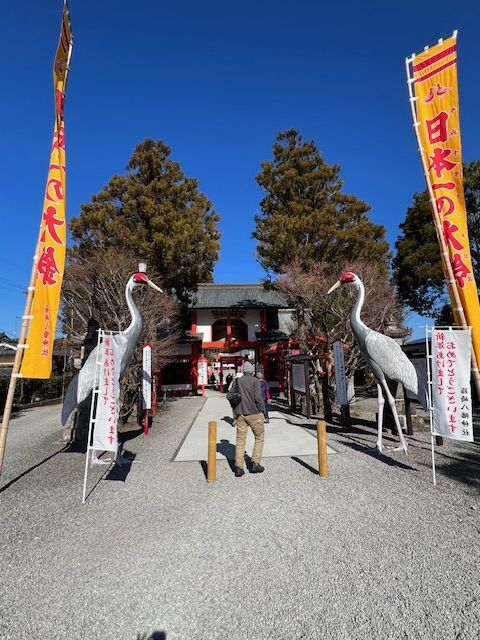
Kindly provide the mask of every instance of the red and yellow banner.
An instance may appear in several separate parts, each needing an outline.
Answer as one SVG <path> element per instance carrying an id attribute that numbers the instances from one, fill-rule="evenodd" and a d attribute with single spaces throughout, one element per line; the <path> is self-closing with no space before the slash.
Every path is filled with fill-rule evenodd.
<path id="1" fill-rule="evenodd" d="M 73 40 L 67 6 L 65 2 L 63 13 L 60 38 L 55 57 L 53 71 L 55 98 L 55 123 L 52 147 L 38 243 L 36 251 L 36 269 L 34 295 L 31 313 L 32 317 L 29 327 L 25 351 L 20 372 L 23 377 L 32 378 L 50 378 L 52 364 L 52 355 L 64 268 L 66 247 L 65 174 L 65 145 L 63 111 L 66 81 Z"/>
<path id="2" fill-rule="evenodd" d="M 442 234 L 447 252 L 443 259 L 450 263 L 466 320 L 472 328 L 472 340 L 477 362 L 480 362 L 480 307 L 470 252 L 463 181 L 457 76 L 457 50 L 455 34 L 407 60 L 411 90 L 411 98 L 416 116 L 415 124 L 427 182 L 432 199 L 438 234 Z M 455 321 L 460 325 L 459 316 L 452 299 Z"/>

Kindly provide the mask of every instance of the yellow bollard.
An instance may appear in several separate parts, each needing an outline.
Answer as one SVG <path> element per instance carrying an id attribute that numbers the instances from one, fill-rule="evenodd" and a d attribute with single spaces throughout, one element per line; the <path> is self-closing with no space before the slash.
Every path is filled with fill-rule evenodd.
<path id="1" fill-rule="evenodd" d="M 319 476 L 324 478 L 328 477 L 328 466 L 327 449 L 327 445 L 326 422 L 323 420 L 318 420 L 317 423 L 317 436 L 318 458 Z"/>
<path id="2" fill-rule="evenodd" d="M 208 431 L 208 448 L 207 471 L 207 481 L 211 482 L 215 481 L 216 477 L 216 464 L 217 442 L 217 421 L 210 421 Z"/>

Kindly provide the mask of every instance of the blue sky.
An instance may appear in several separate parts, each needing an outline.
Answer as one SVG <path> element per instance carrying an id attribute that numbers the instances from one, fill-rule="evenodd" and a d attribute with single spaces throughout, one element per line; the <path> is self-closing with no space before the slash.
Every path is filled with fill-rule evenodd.
<path id="1" fill-rule="evenodd" d="M 147 136 L 166 141 L 187 175 L 195 176 L 221 216 L 222 250 L 214 275 L 217 282 L 256 281 L 264 275 L 255 258 L 255 242 L 250 238 L 261 195 L 254 179 L 262 160 L 269 160 L 276 132 L 291 127 L 299 129 L 305 139 L 314 139 L 328 163 L 340 163 L 346 191 L 361 197 L 372 205 L 371 219 L 385 225 L 392 248 L 414 192 L 425 188 L 412 125 L 405 78 L 404 57 L 458 28 L 460 106 L 464 161 L 480 158 L 478 61 L 480 57 L 478 30 L 480 8 L 476 1 L 450 2 L 343 2 L 248 0 L 233 2 L 183 0 L 179 2 L 104 0 L 72 0 L 69 4 L 75 40 L 65 108 L 67 151 L 67 211 L 70 218 L 115 174 L 122 172 L 136 144 Z M 58 39 L 62 0 L 26 0 L 2 6 L 0 71 L 4 87 L 0 109 L 2 131 L 1 176 L 0 329 L 12 334 L 17 330 L 25 299 L 21 291 L 27 284 L 41 213 L 53 126 L 52 62 Z M 423 321 L 414 315 L 409 322 L 419 337 Z"/>

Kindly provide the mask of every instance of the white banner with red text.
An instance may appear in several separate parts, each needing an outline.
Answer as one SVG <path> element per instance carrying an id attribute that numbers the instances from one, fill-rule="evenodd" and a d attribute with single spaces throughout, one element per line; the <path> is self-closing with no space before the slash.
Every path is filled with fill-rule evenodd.
<path id="1" fill-rule="evenodd" d="M 112 335 L 104 335 L 103 340 L 99 347 L 101 351 L 98 394 L 96 412 L 94 422 L 93 439 L 92 448 L 96 450 L 117 452 L 117 426 L 119 413 L 120 377 L 120 367 L 123 349 Z"/>
<path id="2" fill-rule="evenodd" d="M 471 352 L 471 329 L 449 328 L 443 329 L 433 328 L 431 334 L 432 380 L 432 434 L 452 439 L 473 442 L 473 430 L 470 374 Z"/>

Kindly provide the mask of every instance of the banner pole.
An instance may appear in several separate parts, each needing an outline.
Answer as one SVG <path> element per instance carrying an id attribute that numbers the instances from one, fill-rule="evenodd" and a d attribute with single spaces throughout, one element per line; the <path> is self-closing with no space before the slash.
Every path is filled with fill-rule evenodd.
<path id="1" fill-rule="evenodd" d="M 19 337 L 5 404 L 0 431 L 0 477 L 2 473 L 7 437 L 17 380 L 21 375 L 20 370 L 25 350 L 29 346 L 26 342 L 27 338 L 27 332 L 30 326 L 30 322 L 34 316 L 31 315 L 34 302 L 35 283 L 37 272 L 37 266 L 40 252 L 42 232 L 44 227 L 42 218 L 40 225 L 32 267 Z M 63 87 L 64 90 L 68 71 L 68 67 L 70 62 L 72 50 L 72 37 L 68 15 L 68 8 L 65 0 L 62 16 L 62 29 L 56 55 L 54 61 L 54 74 L 58 53 L 64 32 L 64 21 L 66 15 L 68 22 L 68 30 L 70 37 L 66 59 L 66 66 Z M 55 111 L 55 121 L 58 131 L 60 122 L 58 108 Z M 54 85 L 55 104 L 57 104 L 57 87 L 54 75 Z M 61 172 L 63 172 L 62 163 L 59 156 L 58 164 Z M 50 166 L 53 158 L 50 154 Z"/>
<path id="2" fill-rule="evenodd" d="M 432 433 L 431 436 L 431 447 L 432 467 L 432 472 L 433 484 L 436 488 L 436 477 L 435 456 L 434 437 Z"/>
<path id="3" fill-rule="evenodd" d="M 21 374 L 19 373 L 24 351 L 26 347 L 26 339 L 32 306 L 35 286 L 34 287 L 37 268 L 38 256 L 38 249 L 41 232 L 40 228 L 37 244 L 37 248 L 33 260 L 33 264 L 28 287 L 20 333 L 18 341 L 4 409 L 0 433 L 0 477 L 2 473 L 6 444 L 6 442 L 17 381 Z"/>
<path id="4" fill-rule="evenodd" d="M 426 332 L 426 354 L 427 376 L 427 398 L 429 414 L 429 418 L 431 438 L 432 475 L 433 479 L 433 485 L 436 486 L 436 474 L 435 465 L 434 446 L 433 423 L 433 382 L 431 370 L 433 366 L 431 351 L 431 346 L 430 342 L 432 338 L 432 331 L 430 327 L 426 326 L 425 328 Z"/>
<path id="5" fill-rule="evenodd" d="M 456 281 L 449 257 L 449 254 L 440 219 L 437 210 L 435 197 L 432 187 L 428 178 L 428 166 L 419 134 L 419 124 L 414 103 L 417 98 L 413 95 L 413 84 L 414 78 L 411 77 L 410 70 L 410 63 L 415 58 L 415 54 L 410 58 L 405 59 L 409 97 L 415 132 L 431 204 L 437 237 L 440 247 L 441 260 L 444 274 L 450 294 L 450 300 L 455 321 L 464 328 L 468 328 L 468 324 L 458 290 Z M 471 367 L 478 396 L 480 397 L 480 374 L 475 353 L 472 345 L 471 357 L 472 367 Z"/>

